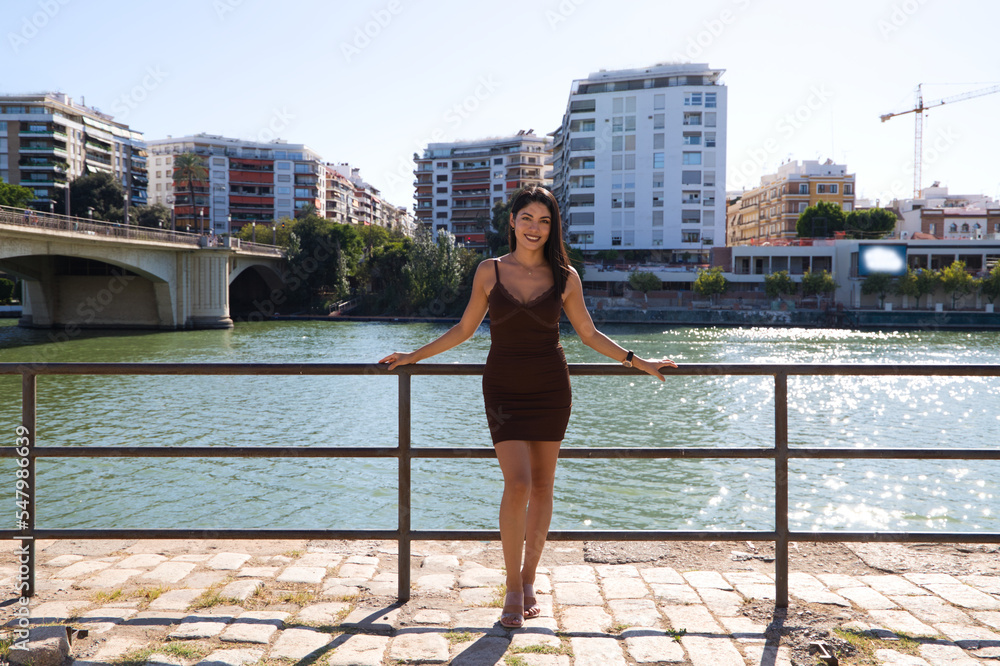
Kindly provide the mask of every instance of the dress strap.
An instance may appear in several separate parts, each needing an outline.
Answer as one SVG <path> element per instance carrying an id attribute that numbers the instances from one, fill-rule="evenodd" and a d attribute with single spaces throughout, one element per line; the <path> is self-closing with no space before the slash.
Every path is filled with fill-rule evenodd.
<path id="1" fill-rule="evenodd" d="M 499 259 L 495 259 L 494 261 L 494 265 L 496 276 L 496 280 L 499 285 L 500 282 L 499 267 Z"/>

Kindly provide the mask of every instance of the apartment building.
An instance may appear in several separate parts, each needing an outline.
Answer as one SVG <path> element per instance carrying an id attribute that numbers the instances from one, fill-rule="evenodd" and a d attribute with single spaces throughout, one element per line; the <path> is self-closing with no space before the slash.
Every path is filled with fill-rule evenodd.
<path id="1" fill-rule="evenodd" d="M 551 141 L 546 137 L 536 136 L 530 128 L 512 136 L 459 142 L 428 144 L 422 155 L 414 154 L 417 225 L 433 232 L 435 239 L 438 231 L 445 229 L 456 236 L 456 241 L 474 249 L 486 248 L 486 231 L 490 226 L 492 206 L 499 202 L 506 201 L 514 191 L 530 184 L 551 185 L 544 173 L 544 166 L 551 154 Z"/>
<path id="2" fill-rule="evenodd" d="M 797 237 L 796 224 L 801 213 L 808 207 L 823 201 L 834 203 L 847 213 L 855 209 L 855 174 L 848 174 L 846 165 L 838 165 L 828 159 L 822 164 L 817 161 L 791 161 L 782 165 L 776 173 L 763 176 L 759 186 L 742 194 L 736 208 L 731 206 L 727 216 L 727 228 L 726 237 L 728 245 L 747 245 L 789 239 Z M 817 229 L 814 236 L 828 236 L 825 230 Z"/>
<path id="3" fill-rule="evenodd" d="M 920 199 L 909 199 L 893 202 L 892 207 L 898 210 L 902 219 L 898 226 L 900 239 L 915 238 L 964 239 L 978 240 L 985 239 L 1000 240 L 1000 203 L 985 195 L 968 195 L 950 194 L 948 188 L 936 181 L 931 187 L 923 188 Z"/>
<path id="4" fill-rule="evenodd" d="M 660 64 L 644 68 L 597 72 L 573 82 L 561 126 L 553 132 L 552 178 L 554 190 L 568 224 L 567 241 L 582 250 L 659 250 L 674 260 L 697 255 L 707 256 L 712 245 L 724 243 L 727 100 L 727 88 L 719 81 L 725 70 L 711 68 L 706 64 Z"/>
<path id="5" fill-rule="evenodd" d="M 127 201 L 128 208 L 146 204 L 147 185 L 146 148 L 142 133 L 130 129 L 127 125 L 114 121 L 112 117 L 58 92 L 40 94 L 0 96 L 0 175 L 4 182 L 30 187 L 36 197 L 31 204 L 37 209 L 68 213 L 68 210 L 54 211 L 57 194 L 62 190 L 63 198 L 70 182 L 85 174 L 104 172 L 113 174 L 128 194 Z"/>
<path id="6" fill-rule="evenodd" d="M 339 223 L 359 225 L 376 225 L 411 236 L 414 232 L 414 219 L 405 207 L 394 206 L 382 198 L 380 191 L 361 177 L 359 168 L 346 163 L 328 163 L 324 165 L 326 173 L 326 217 Z"/>
<path id="7" fill-rule="evenodd" d="M 294 218 L 296 213 L 309 206 L 325 217 L 327 195 L 326 170 L 319 155 L 303 144 L 290 144 L 280 141 L 261 143 L 201 133 L 193 136 L 149 141 L 149 201 L 162 203 L 173 209 L 177 229 L 204 230 L 219 234 L 239 230 L 244 224 L 269 222 L 285 217 Z M 191 201 L 187 183 L 174 183 L 174 161 L 177 155 L 192 153 L 203 158 L 208 174 L 208 181 L 194 181 L 194 202 Z"/>

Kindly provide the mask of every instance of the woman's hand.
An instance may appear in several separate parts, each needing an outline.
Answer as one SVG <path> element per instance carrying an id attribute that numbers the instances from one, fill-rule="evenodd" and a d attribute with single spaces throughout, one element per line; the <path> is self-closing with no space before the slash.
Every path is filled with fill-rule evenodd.
<path id="1" fill-rule="evenodd" d="M 412 364 L 416 362 L 415 356 L 415 352 L 393 352 L 393 353 L 380 360 L 380 364 L 390 363 L 388 370 L 393 370 L 398 366 Z"/>
<path id="2" fill-rule="evenodd" d="M 633 367 L 639 369 L 648 374 L 657 378 L 662 381 L 666 381 L 660 370 L 661 368 L 666 367 L 676 368 L 677 364 L 668 358 L 653 361 L 640 358 L 641 357 L 633 357 Z"/>

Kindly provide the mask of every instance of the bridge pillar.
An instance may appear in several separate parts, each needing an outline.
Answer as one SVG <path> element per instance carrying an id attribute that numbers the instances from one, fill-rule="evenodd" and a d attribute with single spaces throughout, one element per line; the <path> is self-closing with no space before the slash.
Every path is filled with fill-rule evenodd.
<path id="1" fill-rule="evenodd" d="M 204 329 L 233 328 L 233 323 L 229 309 L 229 300 L 230 250 L 202 248 L 186 255 L 189 261 L 187 268 L 182 274 L 186 276 L 187 301 L 190 305 L 189 312 L 185 322 L 185 328 Z"/>

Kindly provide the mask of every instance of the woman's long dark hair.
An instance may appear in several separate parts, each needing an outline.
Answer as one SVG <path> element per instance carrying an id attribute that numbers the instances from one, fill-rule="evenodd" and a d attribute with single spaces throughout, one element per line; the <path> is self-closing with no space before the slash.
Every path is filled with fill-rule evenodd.
<path id="1" fill-rule="evenodd" d="M 544 204 L 548 209 L 551 217 L 550 232 L 543 249 L 544 256 L 552 268 L 557 293 L 563 294 L 569 276 L 570 262 L 563 240 L 562 231 L 562 223 L 557 201 L 552 193 L 547 189 L 538 185 L 528 185 L 518 190 L 512 195 L 509 206 L 511 217 L 516 219 L 518 212 L 531 203 L 535 202 Z M 515 251 L 517 244 L 516 237 L 512 223 L 508 219 L 508 244 L 511 252 Z"/>

